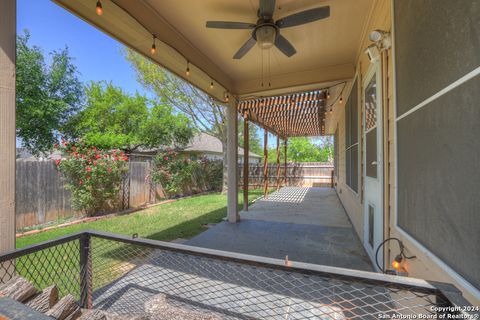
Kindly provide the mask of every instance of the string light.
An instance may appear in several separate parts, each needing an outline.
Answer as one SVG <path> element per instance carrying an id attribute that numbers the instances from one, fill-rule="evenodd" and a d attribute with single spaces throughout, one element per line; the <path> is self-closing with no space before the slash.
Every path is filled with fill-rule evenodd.
<path id="1" fill-rule="evenodd" d="M 341 104 L 343 104 L 343 98 L 341 95 L 339 102 Z"/>
<path id="2" fill-rule="evenodd" d="M 328 89 L 327 92 L 327 99 L 330 99 L 330 93 Z"/>
<path id="3" fill-rule="evenodd" d="M 103 16 L 103 8 L 100 0 L 98 2 L 97 0 L 96 7 L 96 11 L 97 15 L 101 16 L 102 14 Z"/>
<path id="4" fill-rule="evenodd" d="M 189 62 L 190 61 L 187 61 L 186 76 L 189 76 L 190 75 Z"/>
<path id="5" fill-rule="evenodd" d="M 396 256 L 392 262 L 392 266 L 397 272 L 400 271 L 401 271 L 402 267 L 403 258 L 400 254 Z"/>
<path id="6" fill-rule="evenodd" d="M 210 89 L 213 89 L 214 88 L 214 84 L 212 79 L 210 85 Z"/>
<path id="7" fill-rule="evenodd" d="M 153 56 L 156 52 L 156 45 L 155 43 L 156 37 L 155 35 L 151 35 L 153 36 L 153 40 L 150 52 L 151 52 L 151 53 Z"/>
<path id="8" fill-rule="evenodd" d="M 228 102 L 229 100 L 229 96 L 227 92 L 225 96 L 225 101 Z"/>

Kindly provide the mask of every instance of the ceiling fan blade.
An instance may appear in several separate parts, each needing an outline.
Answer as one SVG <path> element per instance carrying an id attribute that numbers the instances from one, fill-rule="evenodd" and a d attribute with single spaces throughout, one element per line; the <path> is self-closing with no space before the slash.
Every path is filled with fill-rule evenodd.
<path id="1" fill-rule="evenodd" d="M 233 57 L 233 59 L 240 59 L 255 45 L 256 41 L 254 38 L 250 37 L 241 48 L 237 51 Z"/>
<path id="2" fill-rule="evenodd" d="M 262 18 L 266 17 L 270 18 L 274 15 L 273 14 L 275 7 L 275 0 L 259 0 L 259 17 Z"/>
<path id="3" fill-rule="evenodd" d="M 296 52 L 296 50 L 293 46 L 286 38 L 281 35 L 278 35 L 275 41 L 275 46 L 283 53 L 287 56 L 289 57 L 293 56 Z"/>
<path id="4" fill-rule="evenodd" d="M 230 29 L 251 29 L 255 28 L 256 24 L 240 22 L 236 22 L 218 21 L 207 21 L 206 23 L 206 27 L 209 28 Z"/>
<path id="5" fill-rule="evenodd" d="M 330 6 L 323 6 L 325 7 L 320 7 L 304 11 L 297 13 L 291 15 L 280 19 L 276 21 L 276 25 L 280 28 L 292 27 L 304 24 L 329 17 L 330 15 Z"/>

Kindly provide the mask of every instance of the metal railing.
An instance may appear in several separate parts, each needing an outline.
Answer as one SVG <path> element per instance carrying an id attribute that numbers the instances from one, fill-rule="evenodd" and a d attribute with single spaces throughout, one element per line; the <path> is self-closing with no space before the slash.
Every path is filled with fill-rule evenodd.
<path id="1" fill-rule="evenodd" d="M 29 279 L 39 290 L 56 283 L 61 297 L 69 293 L 75 296 L 83 308 L 101 309 L 115 314 L 138 315 L 148 314 L 152 308 L 152 301 L 163 304 L 162 310 L 188 311 L 221 319 L 377 319 L 382 315 L 431 315 L 460 312 L 451 308 L 468 306 L 461 292 L 451 285 L 415 279 L 354 270 L 291 262 L 286 265 L 285 261 L 144 239 L 134 238 L 96 231 L 85 231 L 27 247 L 0 255 L 0 283 L 7 282 L 15 273 Z"/>

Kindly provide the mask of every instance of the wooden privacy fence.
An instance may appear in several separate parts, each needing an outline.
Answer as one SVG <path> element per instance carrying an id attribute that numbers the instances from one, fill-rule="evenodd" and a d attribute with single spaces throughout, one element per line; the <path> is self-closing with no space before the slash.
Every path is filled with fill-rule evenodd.
<path id="1" fill-rule="evenodd" d="M 67 217 L 73 216 L 76 212 L 71 208 L 70 201 L 70 192 L 64 188 L 64 184 L 61 178 L 61 173 L 56 169 L 55 164 L 50 161 L 32 161 L 16 160 L 16 225 L 17 229 L 56 220 Z"/>
<path id="2" fill-rule="evenodd" d="M 71 196 L 69 191 L 65 189 L 63 180 L 60 172 L 56 169 L 55 164 L 50 161 L 33 161 L 17 160 L 16 171 L 16 229 L 23 228 L 54 221 L 59 219 L 71 217 L 80 214 L 71 207 Z M 151 161 L 131 161 L 129 164 L 129 171 L 125 176 L 122 183 L 122 189 L 119 194 L 120 200 L 117 207 L 112 208 L 112 211 L 138 207 L 148 203 L 154 203 L 165 197 L 162 187 L 153 183 L 149 177 Z"/>
<path id="3" fill-rule="evenodd" d="M 303 163 L 288 163 L 287 168 L 287 180 L 285 184 L 285 173 L 283 164 L 280 164 L 280 186 L 295 186 L 310 187 L 314 186 L 321 187 L 332 187 L 333 182 L 332 178 L 332 174 L 334 167 L 332 163 L 312 162 L 307 162 Z M 264 179 L 263 164 L 259 163 L 260 164 L 249 164 L 249 188 L 261 188 L 264 184 Z M 277 187 L 277 164 L 268 164 L 268 174 L 269 186 L 273 187 Z M 239 186 L 243 186 L 243 164 L 240 164 L 238 168 L 239 176 Z"/>
<path id="4" fill-rule="evenodd" d="M 69 191 L 65 189 L 63 180 L 60 173 L 51 161 L 39 161 L 17 160 L 16 171 L 16 229 L 23 228 L 71 217 L 80 214 L 71 207 L 71 196 Z M 161 186 L 154 183 L 150 180 L 151 159 L 147 158 L 141 161 L 130 161 L 128 174 L 124 177 L 117 207 L 111 209 L 115 211 L 138 207 L 148 203 L 154 203 L 161 199 L 165 198 L 165 194 Z M 331 164 L 317 163 L 303 163 L 299 164 L 289 163 L 287 173 L 287 186 L 330 186 L 333 167 Z M 263 186 L 263 164 L 251 164 L 249 171 L 249 186 L 253 188 Z M 271 187 L 276 187 L 276 164 L 270 164 L 269 169 L 269 183 Z M 205 187 L 197 186 L 188 193 L 202 192 Z M 282 165 L 280 173 L 282 180 L 282 187 L 284 172 Z M 242 164 L 239 168 L 240 178 L 242 175 Z M 192 180 L 197 179 L 192 176 Z"/>

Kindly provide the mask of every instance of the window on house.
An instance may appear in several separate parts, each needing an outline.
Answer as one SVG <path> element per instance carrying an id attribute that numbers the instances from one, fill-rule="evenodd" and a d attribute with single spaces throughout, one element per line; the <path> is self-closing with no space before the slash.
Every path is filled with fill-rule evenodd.
<path id="1" fill-rule="evenodd" d="M 358 137 L 358 121 L 358 106 L 357 81 L 355 80 L 349 97 L 345 105 L 345 158 L 346 182 L 349 187 L 356 192 L 358 192 L 359 155 L 358 157 L 359 148 Z"/>

